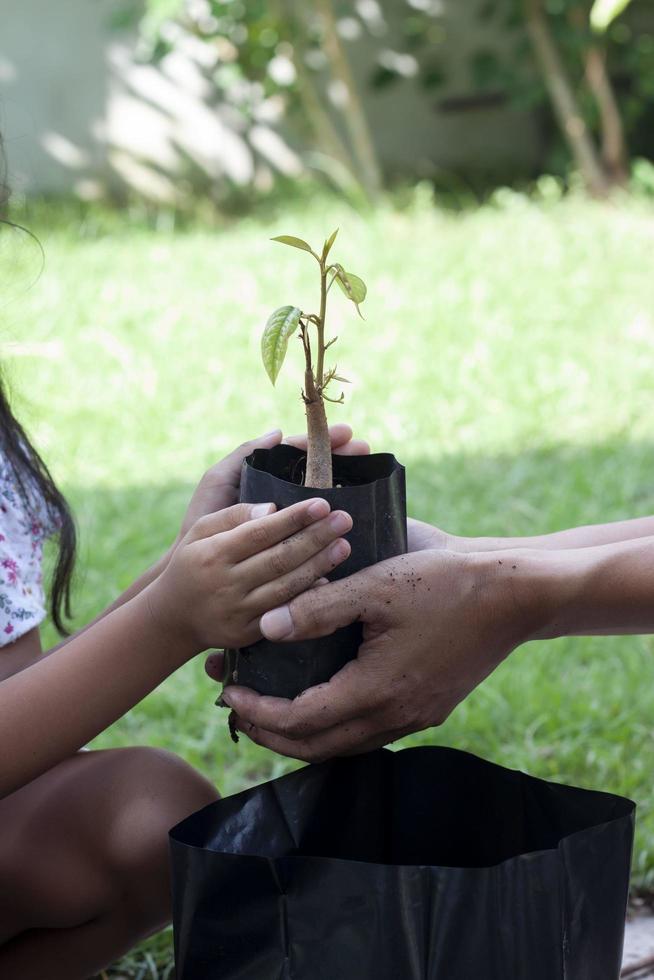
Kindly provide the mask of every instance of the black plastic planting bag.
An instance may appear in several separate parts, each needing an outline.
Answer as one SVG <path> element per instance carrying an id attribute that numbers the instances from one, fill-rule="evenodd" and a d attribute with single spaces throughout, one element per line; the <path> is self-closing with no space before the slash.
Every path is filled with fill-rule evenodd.
<path id="1" fill-rule="evenodd" d="M 274 502 L 280 509 L 303 500 L 318 496 L 328 500 L 332 508 L 347 511 L 353 519 L 353 530 L 346 536 L 351 545 L 351 556 L 328 577 L 333 580 L 347 576 L 373 564 L 406 552 L 407 539 L 405 469 L 390 453 L 355 457 L 333 455 L 334 488 L 318 490 L 301 486 L 306 454 L 290 446 L 278 446 L 271 450 L 256 450 L 244 463 L 241 480 L 241 500 L 250 503 Z M 307 688 L 328 680 L 350 660 L 355 657 L 361 641 L 361 625 L 356 623 L 323 638 L 289 643 L 275 643 L 265 640 L 239 650 L 226 650 L 225 669 L 225 684 L 235 683 L 252 688 L 263 694 L 293 698 Z"/>
<path id="2" fill-rule="evenodd" d="M 424 747 L 392 752 L 386 750 L 309 767 L 211 805 L 182 822 L 171 832 L 177 980 L 617 980 L 620 970 L 635 807 L 626 799 L 542 781 L 449 748 Z"/>

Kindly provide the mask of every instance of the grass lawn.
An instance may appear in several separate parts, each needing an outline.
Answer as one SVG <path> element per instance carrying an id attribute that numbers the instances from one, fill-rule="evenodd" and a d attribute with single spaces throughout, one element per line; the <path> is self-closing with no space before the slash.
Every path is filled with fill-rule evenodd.
<path id="1" fill-rule="evenodd" d="M 29 290 L 26 269 L 37 264 L 36 252 L 25 242 L 9 261 L 7 243 L 0 254 L 18 272 L 13 286 L 0 285 L 2 361 L 15 392 L 15 403 L 74 505 L 82 534 L 75 610 L 80 624 L 103 607 L 168 546 L 202 469 L 249 436 L 278 426 L 298 432 L 303 423 L 298 387 L 302 352 L 294 347 L 275 390 L 269 385 L 259 359 L 259 333 L 271 308 L 282 304 L 315 305 L 315 277 L 309 256 L 268 242 L 272 234 L 291 233 L 316 241 L 338 225 L 343 231 L 337 258 L 369 282 L 363 323 L 339 293 L 331 305 L 340 369 L 354 381 L 344 408 L 333 406 L 332 420 L 347 419 L 378 449 L 394 450 L 407 467 L 410 512 L 457 533 L 528 534 L 654 512 L 654 339 L 654 209 L 638 203 L 610 207 L 571 200 L 540 207 L 510 194 L 495 205 L 457 215 L 440 213 L 422 200 L 401 212 L 383 208 L 365 219 L 338 202 L 318 200 L 279 219 L 244 219 L 220 230 L 156 231 L 118 220 L 92 219 L 33 223 L 46 252 L 46 270 Z M 405 741 L 446 743 L 543 777 L 626 794 L 639 802 L 638 831 L 634 860 L 635 884 L 654 885 L 654 641 L 648 637 L 564 639 L 520 648 L 442 727 Z M 292 764 L 244 742 L 234 748 L 200 660 L 190 664 L 97 740 L 97 745 L 159 744 L 180 753 L 230 793 L 284 771 Z M 155 964 L 166 960 L 166 940 L 159 940 L 119 975 L 164 977 Z"/>

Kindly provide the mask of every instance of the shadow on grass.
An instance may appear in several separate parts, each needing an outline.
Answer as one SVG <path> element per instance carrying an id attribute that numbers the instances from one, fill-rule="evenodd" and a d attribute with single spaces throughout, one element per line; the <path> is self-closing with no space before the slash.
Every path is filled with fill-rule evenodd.
<path id="1" fill-rule="evenodd" d="M 654 512 L 654 443 L 609 441 L 589 446 L 560 445 L 529 450 L 513 455 L 452 455 L 433 460 L 406 460 L 410 508 L 415 516 L 442 523 L 450 532 L 475 535 L 483 534 L 522 535 L 539 534 L 581 524 L 619 520 Z"/>

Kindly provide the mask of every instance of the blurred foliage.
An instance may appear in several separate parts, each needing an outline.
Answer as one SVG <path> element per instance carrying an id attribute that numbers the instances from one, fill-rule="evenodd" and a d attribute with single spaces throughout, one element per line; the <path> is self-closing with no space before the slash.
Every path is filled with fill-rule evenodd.
<path id="1" fill-rule="evenodd" d="M 110 26 L 118 30 L 138 27 L 141 39 L 138 54 L 141 60 L 159 62 L 167 55 L 178 49 L 189 50 L 189 42 L 197 41 L 206 46 L 207 57 L 200 59 L 221 100 L 238 105 L 241 110 L 248 112 L 265 97 L 284 94 L 293 89 L 295 74 L 290 63 L 291 46 L 283 41 L 285 29 L 281 5 L 271 0 L 206 0 L 127 0 L 115 8 L 109 19 Z"/>
<path id="2" fill-rule="evenodd" d="M 156 63 L 178 50 L 190 56 L 214 85 L 215 101 L 234 110 L 235 129 L 258 123 L 286 132 L 285 120 L 290 120 L 299 142 L 316 148 L 313 159 L 304 160 L 315 169 L 322 170 L 334 185 L 354 200 L 361 189 L 370 198 L 378 191 L 378 181 L 365 179 L 377 167 L 373 147 L 362 112 L 357 119 L 358 94 L 353 78 L 341 77 L 339 58 L 340 37 L 336 37 L 336 51 L 331 47 L 331 62 L 325 53 L 325 36 L 337 34 L 330 24 L 332 9 L 331 0 L 317 0 L 317 4 L 306 9 L 290 0 L 189 0 L 146 0 L 144 15 L 142 5 L 130 0 L 113 17 L 114 26 L 140 25 L 141 41 L 140 57 Z M 349 90 L 338 106 L 324 91 L 333 81 Z M 319 76 L 325 84 L 321 90 L 314 85 Z M 373 162 L 366 161 L 366 150 Z"/>
<path id="3" fill-rule="evenodd" d="M 301 142 L 317 148 L 333 182 L 347 184 L 361 169 L 344 133 L 342 113 L 347 113 L 347 99 L 339 101 L 324 39 L 324 2 L 302 5 L 287 0 L 146 0 L 146 14 L 141 20 L 144 56 L 159 59 L 192 37 L 218 57 L 210 72 L 218 97 L 251 118 L 262 114 L 290 120 Z M 548 89 L 525 26 L 527 0 L 475 0 L 475 8 L 464 16 L 476 18 L 483 27 L 479 44 L 465 54 L 467 79 L 464 83 L 452 51 L 456 19 L 462 16 L 449 0 L 373 0 L 357 3 L 329 0 L 344 44 L 349 51 L 364 35 L 377 47 L 366 82 L 379 93 L 403 81 L 444 100 L 453 94 L 478 105 L 506 103 L 524 111 L 540 111 L 547 154 L 543 168 L 564 175 L 570 168 L 570 152 L 549 107 Z M 654 157 L 654 21 L 649 0 L 542 0 L 548 26 L 568 74 L 581 111 L 591 133 L 602 140 L 601 113 L 587 77 L 588 50 L 599 45 L 617 99 L 630 151 L 636 155 Z M 121 18 L 138 16 L 133 1 L 115 16 Z M 457 75 L 456 85 L 464 91 L 453 91 L 453 65 Z M 591 15 L 603 31 L 592 30 Z"/>
<path id="4" fill-rule="evenodd" d="M 633 162 L 631 185 L 632 193 L 636 196 L 644 198 L 654 199 L 654 165 L 650 160 L 643 158 L 638 158 Z"/>
<path id="5" fill-rule="evenodd" d="M 284 28 L 279 5 L 269 0 L 248 0 L 247 4 L 241 0 L 146 0 L 146 15 L 141 20 L 142 35 L 155 61 L 172 50 L 187 33 L 203 41 L 218 54 L 219 64 L 213 75 L 217 87 L 226 94 L 241 82 L 258 83 L 268 95 L 287 90 L 294 79 L 292 73 L 281 78 L 273 63 L 276 59 L 287 60 L 289 55 L 283 44 Z"/>
<path id="6" fill-rule="evenodd" d="M 630 4 L 632 0 L 594 0 L 590 15 L 590 20 L 592 28 L 602 34 L 610 25 Z"/>

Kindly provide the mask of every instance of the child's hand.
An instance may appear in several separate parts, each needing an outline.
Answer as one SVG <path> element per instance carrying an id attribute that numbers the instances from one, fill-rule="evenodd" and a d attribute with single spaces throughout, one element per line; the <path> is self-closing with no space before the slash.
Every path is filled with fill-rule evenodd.
<path id="1" fill-rule="evenodd" d="M 281 430 L 275 430 L 267 434 L 242 444 L 227 456 L 207 470 L 201 479 L 190 502 L 179 533 L 178 542 L 187 534 L 198 520 L 206 515 L 213 514 L 237 503 L 239 498 L 241 473 L 243 460 L 257 448 L 271 448 L 281 442 L 282 436 Z"/>
<path id="2" fill-rule="evenodd" d="M 282 434 L 279 429 L 243 444 L 205 473 L 194 493 L 183 522 L 178 540 L 181 540 L 199 518 L 231 506 L 238 501 L 243 460 L 257 448 L 271 448 L 282 441 Z M 354 439 L 351 427 L 343 422 L 330 427 L 330 436 L 333 453 L 348 455 L 362 455 L 369 452 L 369 445 L 362 440 Z M 306 450 L 306 436 L 294 436 L 286 440 L 289 444 Z"/>
<path id="3" fill-rule="evenodd" d="M 212 647 L 238 647 L 250 644 L 261 638 L 258 622 L 263 613 L 287 602 L 313 585 L 349 556 L 350 546 L 341 536 L 352 528 L 352 519 L 342 511 L 330 512 L 329 504 L 320 497 L 298 503 L 275 514 L 273 504 L 239 504 L 198 519 L 174 552 L 167 567 L 147 591 L 150 611 L 165 632 L 179 635 L 187 656 Z"/>

